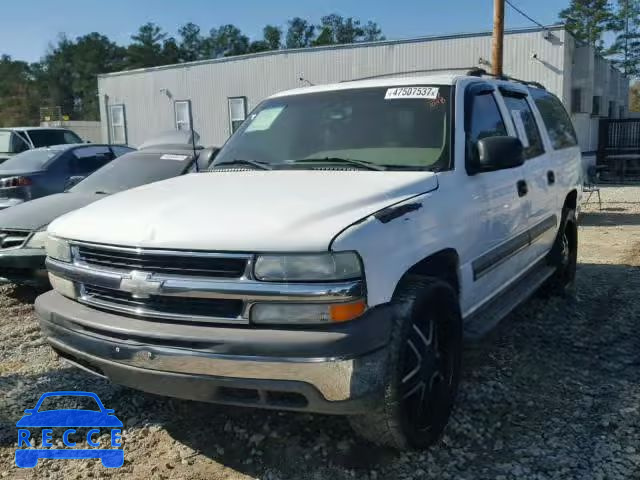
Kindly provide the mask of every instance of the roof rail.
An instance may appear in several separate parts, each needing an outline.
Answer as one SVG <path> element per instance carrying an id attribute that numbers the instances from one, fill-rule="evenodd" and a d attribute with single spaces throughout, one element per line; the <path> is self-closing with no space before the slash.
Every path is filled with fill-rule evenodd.
<path id="1" fill-rule="evenodd" d="M 415 70 L 399 71 L 362 77 L 346 80 L 342 80 L 340 83 L 362 80 L 366 80 L 406 74 L 419 73 L 443 72 L 466 71 L 467 75 L 469 73 L 467 72 L 476 70 L 476 67 L 450 67 L 446 68 L 418 69 Z"/>
<path id="2" fill-rule="evenodd" d="M 535 81 L 528 81 L 505 75 L 497 76 L 493 74 L 488 72 L 484 69 L 480 68 L 473 68 L 466 73 L 470 76 L 475 76 L 479 77 L 486 76 L 492 77 L 500 80 L 504 80 L 511 81 L 538 88 L 545 90 L 547 89 L 540 83 Z"/>

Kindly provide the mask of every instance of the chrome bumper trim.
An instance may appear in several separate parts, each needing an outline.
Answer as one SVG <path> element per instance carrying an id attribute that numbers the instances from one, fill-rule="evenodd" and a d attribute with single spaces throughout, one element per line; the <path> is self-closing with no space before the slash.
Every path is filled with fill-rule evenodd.
<path id="1" fill-rule="evenodd" d="M 187 297 L 238 300 L 250 302 L 266 301 L 289 302 L 345 302 L 362 298 L 365 292 L 363 282 L 359 280 L 330 283 L 284 283 L 260 282 L 244 278 L 232 281 L 219 279 L 205 279 L 193 277 L 153 274 L 150 278 L 159 283 L 157 295 Z M 129 277 L 128 272 L 119 273 L 80 265 L 62 262 L 47 257 L 46 266 L 51 273 L 79 283 L 120 290 L 122 280 Z"/>
<path id="2" fill-rule="evenodd" d="M 94 358 L 153 371 L 247 379 L 282 380 L 304 382 L 312 385 L 329 401 L 338 401 L 350 399 L 361 388 L 370 388 L 380 376 L 386 356 L 384 349 L 353 359 L 257 357 L 222 355 L 183 349 L 121 342 L 91 336 L 62 327 L 41 319 L 44 334 L 51 345 L 60 350 L 71 353 L 90 362 Z"/>

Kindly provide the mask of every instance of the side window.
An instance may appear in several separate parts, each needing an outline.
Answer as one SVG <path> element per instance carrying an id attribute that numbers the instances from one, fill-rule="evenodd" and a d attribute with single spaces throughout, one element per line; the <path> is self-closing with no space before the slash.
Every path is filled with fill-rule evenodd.
<path id="1" fill-rule="evenodd" d="M 551 94 L 543 90 L 537 89 L 530 89 L 531 94 L 540 113 L 554 149 L 560 149 L 572 147 L 577 145 L 577 137 L 570 118 L 564 107 L 558 98 Z"/>
<path id="2" fill-rule="evenodd" d="M 536 157 L 544 153 L 544 149 L 540 133 L 530 106 L 525 97 L 518 95 L 514 95 L 509 92 L 503 92 L 503 97 L 508 110 L 512 118 L 517 133 L 524 147 L 524 158 L 528 159 Z"/>
<path id="3" fill-rule="evenodd" d="M 10 148 L 11 153 L 20 153 L 25 151 L 30 148 L 26 141 L 19 135 L 14 132 L 11 136 L 11 150 Z"/>
<path id="4" fill-rule="evenodd" d="M 505 124 L 501 115 L 494 95 L 490 92 L 484 92 L 474 96 L 471 101 L 468 114 L 467 143 L 467 158 L 473 158 L 478 155 L 477 142 L 484 138 L 495 136 L 506 136 L 507 132 Z"/>
<path id="5" fill-rule="evenodd" d="M 113 158 L 113 155 L 107 147 L 94 146 L 94 147 L 79 148 L 74 150 L 71 163 L 71 173 L 75 175 L 87 175 L 110 162 Z"/>
<path id="6" fill-rule="evenodd" d="M 127 147 L 119 146 L 112 146 L 111 149 L 117 158 L 125 154 L 133 151 L 133 149 Z"/>

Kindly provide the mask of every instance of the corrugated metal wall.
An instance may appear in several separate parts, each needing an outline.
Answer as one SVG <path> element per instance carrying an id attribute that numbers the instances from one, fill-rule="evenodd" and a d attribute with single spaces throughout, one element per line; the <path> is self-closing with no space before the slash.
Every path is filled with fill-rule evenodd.
<path id="1" fill-rule="evenodd" d="M 289 51 L 254 55 L 102 76 L 99 80 L 99 91 L 102 101 L 101 110 L 104 140 L 108 139 L 108 125 L 105 105 L 124 104 L 126 109 L 128 142 L 134 146 L 160 131 L 175 128 L 173 101 L 190 99 L 193 106 L 194 127 L 201 135 L 201 143 L 208 145 L 221 145 L 230 134 L 227 98 L 239 96 L 247 97 L 249 111 L 266 97 L 276 92 L 301 86 L 301 76 L 316 84 L 328 83 L 386 73 L 422 69 L 440 69 L 478 66 L 480 62 L 490 60 L 491 38 L 489 34 L 480 34 L 445 38 L 390 42 Z M 538 81 L 562 98 L 564 93 L 565 32 L 559 27 L 545 33 L 541 31 L 524 31 L 506 34 L 504 68 L 506 74 L 521 78 Z"/>

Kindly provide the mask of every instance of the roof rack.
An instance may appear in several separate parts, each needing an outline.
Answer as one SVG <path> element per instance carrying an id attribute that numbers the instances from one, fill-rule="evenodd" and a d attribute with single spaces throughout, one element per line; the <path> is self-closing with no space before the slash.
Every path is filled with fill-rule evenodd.
<path id="1" fill-rule="evenodd" d="M 547 89 L 540 83 L 533 81 L 528 81 L 505 75 L 497 76 L 493 74 L 488 72 L 484 69 L 480 68 L 473 68 L 466 73 L 470 76 L 475 76 L 479 77 L 486 76 L 492 77 L 500 80 L 504 80 L 511 81 L 538 88 L 545 90 Z"/>
<path id="2" fill-rule="evenodd" d="M 399 71 L 386 73 L 346 80 L 342 80 L 340 83 L 363 80 L 367 80 L 371 79 L 387 77 L 397 75 L 420 73 L 445 72 L 466 71 L 466 74 L 470 74 L 468 72 L 476 70 L 476 67 L 449 67 L 447 68 L 417 69 L 415 70 Z"/>

